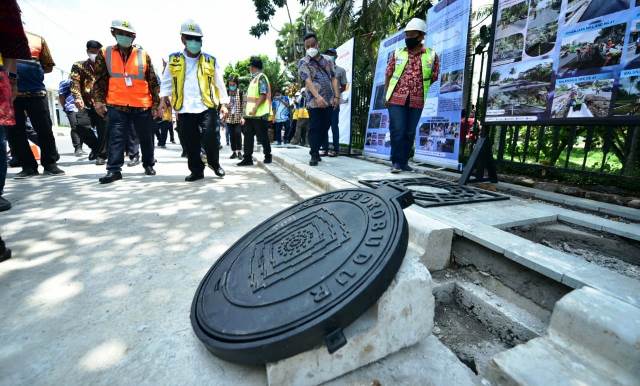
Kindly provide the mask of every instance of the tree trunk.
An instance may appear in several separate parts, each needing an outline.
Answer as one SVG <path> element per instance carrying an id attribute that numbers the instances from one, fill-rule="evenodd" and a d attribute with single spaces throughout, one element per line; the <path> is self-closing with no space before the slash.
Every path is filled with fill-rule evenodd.
<path id="1" fill-rule="evenodd" d="M 640 127 L 633 127 L 633 133 L 631 137 L 630 142 L 629 152 L 625 160 L 623 168 L 623 175 L 628 176 L 635 176 L 640 175 Z"/>

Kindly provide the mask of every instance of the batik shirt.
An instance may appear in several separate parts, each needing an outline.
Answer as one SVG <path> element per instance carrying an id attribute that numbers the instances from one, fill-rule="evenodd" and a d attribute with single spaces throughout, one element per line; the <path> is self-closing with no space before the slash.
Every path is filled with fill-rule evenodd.
<path id="1" fill-rule="evenodd" d="M 312 58 L 306 56 L 298 62 L 298 70 L 300 78 L 304 83 L 308 79 L 310 79 L 318 92 L 329 106 L 334 96 L 332 82 L 335 77 L 335 73 L 334 64 L 323 55 L 316 58 Z M 309 90 L 306 90 L 306 108 L 321 108 L 317 100 Z"/>

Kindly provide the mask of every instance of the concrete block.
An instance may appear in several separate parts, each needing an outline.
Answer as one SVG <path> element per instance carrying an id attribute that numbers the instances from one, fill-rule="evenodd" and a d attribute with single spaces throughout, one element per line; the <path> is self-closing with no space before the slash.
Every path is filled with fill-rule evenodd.
<path id="1" fill-rule="evenodd" d="M 571 293 L 560 300 L 554 309 L 548 331 L 549 339 L 558 345 L 569 348 L 603 372 L 608 372 L 612 378 L 618 380 L 622 384 L 636 384 L 640 379 L 640 308 L 626 303 L 593 288 L 585 287 Z"/>
<path id="2" fill-rule="evenodd" d="M 612 385 L 611 381 L 605 376 L 595 371 L 590 367 L 586 365 L 551 343 L 546 338 L 537 338 L 496 355 L 489 361 L 486 372 L 479 375 L 489 381 L 491 385 L 508 386 L 562 386 L 566 385 L 597 386 Z"/>
<path id="3" fill-rule="evenodd" d="M 485 374 L 480 374 L 493 384 L 500 385 L 525 385 L 529 386 L 566 385 L 637 385 L 640 378 L 640 308 L 628 304 L 592 288 L 585 287 L 570 293 L 557 302 L 546 335 L 494 356 L 490 362 Z"/>
<path id="4" fill-rule="evenodd" d="M 404 211 L 409 225 L 409 240 L 413 248 L 417 250 L 422 263 L 432 272 L 444 269 L 450 265 L 451 257 L 451 246 L 453 234 L 453 228 L 441 222 L 424 215 L 422 211 L 410 206 Z"/>
<path id="5" fill-rule="evenodd" d="M 429 336 L 432 330 L 435 305 L 432 289 L 431 275 L 415 254 L 408 252 L 395 279 L 375 305 L 366 313 L 345 329 L 344 333 L 347 339 L 347 344 L 335 353 L 329 354 L 326 348 L 322 346 L 296 355 L 278 362 L 267 364 L 267 376 L 269 385 L 312 386 L 328 381 L 373 362 L 381 359 L 403 348 L 414 345 Z"/>

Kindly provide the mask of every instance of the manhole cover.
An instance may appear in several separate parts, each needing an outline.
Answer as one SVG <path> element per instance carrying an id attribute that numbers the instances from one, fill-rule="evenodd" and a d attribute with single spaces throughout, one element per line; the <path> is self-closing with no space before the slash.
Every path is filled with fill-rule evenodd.
<path id="1" fill-rule="evenodd" d="M 245 235 L 220 257 L 202 280 L 192 303 L 191 320 L 195 333 L 210 351 L 226 360 L 243 363 L 263 363 L 276 361 L 325 343 L 331 353 L 346 343 L 341 331 L 372 305 L 386 289 L 397 272 L 406 251 L 408 240 L 408 226 L 402 210 L 413 202 L 411 192 L 396 186 L 382 186 L 378 189 L 349 189 L 323 194 L 297 204 L 273 216 Z"/>
<path id="2" fill-rule="evenodd" d="M 421 177 L 419 178 L 396 179 L 374 180 L 366 180 L 358 181 L 362 184 L 373 188 L 391 183 L 409 189 L 413 194 L 414 200 L 416 204 L 422 207 L 431 207 L 474 203 L 504 200 L 508 200 L 509 196 L 493 192 L 451 182 L 428 177 Z"/>

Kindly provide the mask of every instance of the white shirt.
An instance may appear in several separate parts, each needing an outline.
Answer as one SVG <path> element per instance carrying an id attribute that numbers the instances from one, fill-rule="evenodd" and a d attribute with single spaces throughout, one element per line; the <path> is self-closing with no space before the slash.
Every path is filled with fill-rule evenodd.
<path id="1" fill-rule="evenodd" d="M 183 104 L 181 109 L 175 112 L 180 113 L 200 113 L 208 109 L 203 103 L 198 82 L 197 73 L 197 68 L 199 57 L 193 58 L 184 53 L 185 59 L 185 76 Z M 169 67 L 170 60 L 167 57 L 166 61 L 167 65 L 164 70 L 161 78 L 160 97 L 171 96 L 172 94 L 173 81 Z M 229 99 L 218 62 L 216 60 L 215 67 L 215 86 L 217 89 L 221 104 L 229 104 Z"/>

